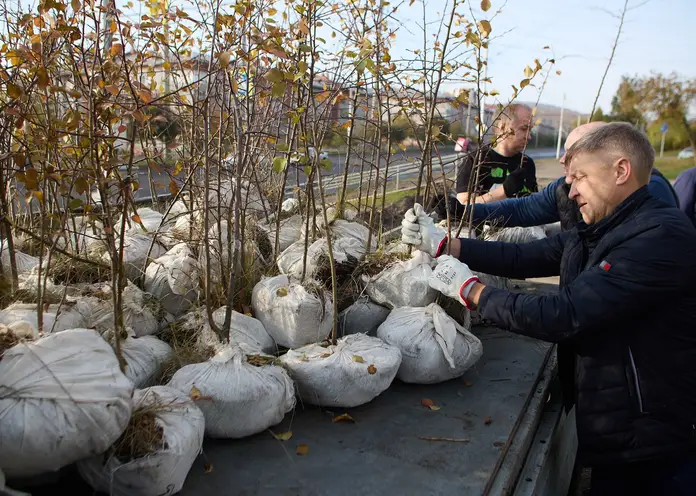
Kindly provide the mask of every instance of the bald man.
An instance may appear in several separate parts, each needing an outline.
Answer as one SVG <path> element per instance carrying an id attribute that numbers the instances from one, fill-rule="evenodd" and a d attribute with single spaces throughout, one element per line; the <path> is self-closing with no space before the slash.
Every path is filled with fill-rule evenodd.
<path id="1" fill-rule="evenodd" d="M 456 183 L 457 199 L 463 205 L 470 203 L 469 192 L 473 186 L 476 203 L 487 203 L 508 198 L 522 197 L 538 191 L 534 161 L 523 152 L 529 140 L 532 117 L 532 111 L 527 105 L 513 104 L 501 111 L 495 121 L 496 138 L 494 146 L 486 145 L 482 147 L 480 153 L 472 152 L 467 155 L 459 167 Z"/>
<path id="2" fill-rule="evenodd" d="M 569 198 L 569 185 L 565 183 L 565 175 L 544 188 L 541 192 L 521 198 L 515 198 L 489 203 L 479 203 L 475 204 L 473 219 L 474 224 L 479 224 L 485 221 L 495 221 L 500 224 L 509 227 L 527 227 L 554 223 L 560 221 L 562 230 L 566 231 L 572 229 L 580 219 L 580 215 L 577 204 Z M 678 207 L 679 203 L 677 195 L 668 180 L 657 170 L 653 168 L 648 187 L 649 193 L 654 197 L 674 207 Z M 578 127 L 569 134 L 565 143 L 565 150 L 569 150 L 571 146 L 588 133 L 607 124 L 603 122 L 592 122 Z M 451 215 L 460 218 L 464 213 L 462 207 L 451 201 L 449 206 Z M 565 152 L 560 161 L 564 166 L 564 174 L 567 173 L 565 161 L 566 157 Z M 437 213 L 444 218 L 444 202 L 440 201 L 441 211 Z"/>

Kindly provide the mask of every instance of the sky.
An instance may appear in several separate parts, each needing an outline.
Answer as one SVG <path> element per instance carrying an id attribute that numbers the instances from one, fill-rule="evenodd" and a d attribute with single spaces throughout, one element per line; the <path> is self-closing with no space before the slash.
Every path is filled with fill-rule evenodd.
<path id="1" fill-rule="evenodd" d="M 591 109 L 611 52 L 619 22 L 618 17 L 626 0 L 490 0 L 492 7 L 486 14 L 479 10 L 480 0 L 470 0 L 479 18 L 490 18 L 501 10 L 492 21 L 492 40 L 490 44 L 488 76 L 493 79 L 491 89 L 499 90 L 499 100 L 506 103 L 511 95 L 511 84 L 519 85 L 525 67 L 536 59 L 555 58 L 560 77 L 553 71 L 540 99 L 542 103 L 560 106 L 565 102 L 566 108 L 587 114 Z M 670 73 L 675 71 L 685 77 L 696 78 L 696 30 L 692 27 L 696 16 L 696 0 L 634 0 L 629 0 L 629 10 L 626 16 L 621 38 L 598 103 L 605 113 L 610 112 L 611 100 L 623 75 L 649 75 L 651 71 Z M 417 20 L 423 18 L 421 1 L 403 0 L 389 0 L 392 6 L 399 5 L 397 16 L 399 22 L 391 25 L 399 30 L 392 48 L 392 58 L 414 58 L 408 51 L 422 47 L 422 34 Z M 442 20 L 444 10 L 451 0 L 425 0 L 430 22 Z M 538 94 L 536 88 L 530 87 L 519 96 L 522 101 L 536 102 Z M 190 5 L 193 0 L 170 0 L 170 4 L 191 12 Z M 136 20 L 139 9 L 135 6 L 128 17 Z M 37 0 L 19 0 L 22 5 L 35 5 Z M 455 91 L 459 85 L 445 85 L 444 91 Z M 116 0 L 117 6 L 123 8 L 126 0 Z M 223 0 L 223 6 L 228 7 L 234 2 Z M 433 31 L 437 26 L 433 23 L 428 28 Z M 543 46 L 550 46 L 552 50 L 543 50 Z"/>
<path id="2" fill-rule="evenodd" d="M 506 0 L 491 0 L 492 7 L 485 15 L 489 16 L 498 10 L 503 10 L 492 22 L 492 37 L 501 36 L 490 43 L 488 75 L 492 78 L 492 87 L 500 91 L 500 98 L 509 98 L 512 84 L 518 85 L 523 76 L 524 67 L 538 57 L 543 60 L 549 56 L 549 51 L 542 50 L 545 45 L 551 46 L 561 75 L 552 74 L 541 97 L 541 102 L 561 106 L 565 95 L 566 108 L 588 113 L 591 109 L 610 55 L 619 23 L 608 11 L 620 14 L 625 0 Z M 626 14 L 622 35 L 598 102 L 605 113 L 610 111 L 611 101 L 622 75 L 649 75 L 651 71 L 666 73 L 675 71 L 686 77 L 696 78 L 696 31 L 693 24 L 696 19 L 696 0 L 650 0 L 642 6 L 643 0 L 629 0 L 629 8 L 636 6 Z M 399 8 L 399 19 L 417 19 L 422 16 L 422 8 L 415 4 L 410 7 Z M 395 51 L 405 50 L 418 44 L 416 36 L 398 36 Z M 446 4 L 446 0 L 428 0 L 428 9 L 436 19 Z M 536 93 L 525 93 L 519 98 L 526 101 L 536 101 Z M 409 28 L 409 23 L 404 23 L 403 29 Z"/>

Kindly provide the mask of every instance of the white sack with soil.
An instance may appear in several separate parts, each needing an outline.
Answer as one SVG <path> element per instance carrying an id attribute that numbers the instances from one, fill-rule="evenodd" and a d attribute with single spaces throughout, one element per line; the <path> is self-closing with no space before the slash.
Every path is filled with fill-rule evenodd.
<path id="1" fill-rule="evenodd" d="M 173 350 L 168 344 L 154 336 L 144 336 L 142 337 L 128 337 L 120 343 L 122 355 L 127 365 L 125 370 L 125 374 L 134 384 L 136 388 L 143 388 L 153 385 L 158 377 L 162 374 L 163 368 L 167 362 L 172 356 Z"/>
<path id="2" fill-rule="evenodd" d="M 281 363 L 290 371 L 290 375 L 297 384 L 298 393 L 304 402 L 320 406 L 349 408 L 368 403 L 388 388 L 396 375 L 401 361 L 401 352 L 397 347 L 386 344 L 380 339 L 362 334 L 354 334 L 339 339 L 336 346 L 331 345 L 326 347 L 314 344 L 291 350 L 281 357 Z"/>
<path id="3" fill-rule="evenodd" d="M 124 268 L 128 279 L 134 281 L 144 275 L 148 260 L 159 258 L 166 253 L 166 249 L 159 243 L 155 241 L 148 257 L 148 252 L 152 243 L 152 238 L 145 234 L 126 234 L 124 238 L 123 258 Z M 101 259 L 103 263 L 111 265 L 111 258 L 109 253 L 104 253 Z M 117 238 L 116 243 L 117 254 L 120 249 L 120 238 Z"/>
<path id="4" fill-rule="evenodd" d="M 332 328 L 333 322 L 333 307 L 330 295 L 324 289 L 317 286 L 316 292 L 310 292 L 302 285 L 290 282 L 288 276 L 281 275 L 262 279 L 254 288 L 252 294 L 252 305 L 255 316 L 259 319 L 276 343 L 287 348 L 296 348 L 304 345 L 321 341 L 327 337 Z"/>
<path id="5" fill-rule="evenodd" d="M 306 265 L 305 277 L 309 279 L 316 278 L 322 270 L 328 274 L 330 270 L 328 243 L 327 238 L 320 238 L 308 246 L 307 251 L 306 264 L 304 256 L 305 246 L 304 240 L 297 241 L 280 254 L 277 260 L 277 264 L 280 271 L 297 281 L 302 281 L 303 269 Z M 340 237 L 332 240 L 332 248 L 335 265 L 347 265 L 354 268 L 365 255 L 365 243 L 351 237 Z"/>
<path id="6" fill-rule="evenodd" d="M 31 343 L 22 343 L 5 352 L 0 363 L 0 465 L 9 477 L 26 477 L 57 470 L 76 461 L 102 453 L 117 440 L 128 424 L 131 415 L 133 384 L 120 370 L 118 361 L 111 347 L 95 330 L 76 329 L 50 335 Z"/>
<path id="7" fill-rule="evenodd" d="M 181 490 L 192 465 L 201 450 L 204 434 L 205 422 L 203 414 L 193 401 L 180 391 L 164 386 L 157 386 L 135 391 L 133 399 L 134 411 L 151 411 L 155 416 L 155 423 L 161 433 L 161 444 L 149 455 L 127 460 L 122 460 L 114 454 L 107 453 L 77 462 L 77 467 L 84 480 L 96 491 L 107 493 L 113 496 L 158 496 L 175 494 Z M 137 432 L 128 432 L 128 435 L 137 435 Z"/>
<path id="8" fill-rule="evenodd" d="M 205 414 L 205 435 L 215 438 L 241 438 L 255 434 L 281 422 L 285 415 L 295 407 L 294 384 L 283 367 L 272 365 L 255 366 L 248 363 L 246 353 L 238 346 L 228 346 L 207 362 L 185 366 L 175 373 L 168 385 L 193 398 L 199 398 L 197 404 Z"/>
<path id="9" fill-rule="evenodd" d="M 20 274 L 26 272 L 39 265 L 39 258 L 27 254 L 20 251 L 15 246 L 15 261 L 17 269 L 17 273 Z M 7 277 L 11 277 L 11 262 L 9 249 L 5 240 L 1 240 L 0 243 L 0 255 L 1 273 Z"/>
<path id="10" fill-rule="evenodd" d="M 426 252 L 416 251 L 410 260 L 396 263 L 388 267 L 379 274 L 366 280 L 366 293 L 374 302 L 392 309 L 403 307 L 424 307 L 434 302 L 438 293 L 430 287 L 428 281 L 435 261 Z"/>
<path id="11" fill-rule="evenodd" d="M 148 267 L 145 274 L 144 285 L 144 290 L 157 298 L 165 311 L 176 316 L 181 315 L 187 311 L 198 297 L 199 289 L 199 275 L 198 264 L 190 248 L 184 242 L 176 245 L 164 255 L 153 261 Z"/>
<path id="12" fill-rule="evenodd" d="M 45 334 L 64 331 L 69 329 L 82 328 L 87 328 L 89 324 L 73 303 L 66 303 L 64 304 L 52 304 L 44 307 L 42 312 L 43 322 L 43 331 Z M 35 337 L 39 335 L 38 315 L 37 304 L 14 303 L 0 311 L 0 324 L 10 325 L 19 322 L 26 322 L 33 328 Z"/>
<path id="13" fill-rule="evenodd" d="M 300 239 L 303 225 L 303 218 L 299 215 L 295 215 L 280 221 L 279 238 L 279 251 L 281 253 L 294 243 Z M 272 221 L 268 224 L 262 224 L 259 227 L 268 234 L 271 246 L 275 247 L 276 225 L 276 221 Z"/>
<path id="14" fill-rule="evenodd" d="M 424 308 L 403 307 L 393 310 L 387 319 L 378 329 L 377 336 L 388 344 L 398 347 L 402 354 L 402 360 L 397 377 L 406 383 L 431 384 L 446 381 L 460 376 L 476 363 L 482 354 L 482 345 L 478 338 L 456 322 L 438 305 L 433 303 Z"/>
<path id="15" fill-rule="evenodd" d="M 546 238 L 546 232 L 543 226 L 534 226 L 532 227 L 508 227 L 496 230 L 489 234 L 487 233 L 485 237 L 487 241 L 495 241 L 511 243 L 526 243 Z"/>
<path id="16" fill-rule="evenodd" d="M 273 353 L 278 350 L 275 343 L 260 320 L 233 310 L 230 319 L 230 327 L 228 336 L 230 345 L 243 345 L 246 349 L 264 353 Z M 198 316 L 195 320 L 199 338 L 197 344 L 205 349 L 211 347 L 218 352 L 228 345 L 223 343 L 209 324 L 205 306 L 198 311 Z M 223 306 L 214 311 L 212 315 L 215 323 L 219 329 L 223 329 L 227 307 Z"/>
<path id="17" fill-rule="evenodd" d="M 372 336 L 375 336 L 378 328 L 386 319 L 390 313 L 389 309 L 371 301 L 366 296 L 362 296 L 339 314 L 338 323 L 338 332 L 339 336 L 362 333 Z"/>
<path id="18" fill-rule="evenodd" d="M 126 329 L 130 329 L 137 337 L 156 334 L 159 330 L 159 317 L 161 310 L 159 303 L 153 296 L 144 292 L 133 283 L 129 283 L 124 289 L 122 295 L 123 324 Z M 90 327 L 102 332 L 114 329 L 114 320 L 111 285 L 103 284 L 101 291 L 101 304 L 93 303 L 96 298 L 90 297 L 78 298 L 76 309 L 81 312 L 87 323 L 84 327 Z"/>

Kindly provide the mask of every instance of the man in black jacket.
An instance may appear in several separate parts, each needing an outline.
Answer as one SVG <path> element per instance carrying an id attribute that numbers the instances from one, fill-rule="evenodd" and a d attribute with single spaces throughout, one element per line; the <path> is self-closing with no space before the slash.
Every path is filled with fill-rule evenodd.
<path id="1" fill-rule="evenodd" d="M 583 137 L 568 152 L 570 198 L 579 204 L 582 221 L 573 229 L 550 238 L 527 244 L 512 244 L 461 239 L 448 240 L 418 206 L 405 214 L 401 239 L 438 257 L 448 249 L 452 256 L 442 255 L 430 281 L 432 287 L 470 307 L 476 306 L 481 316 L 511 331 L 558 344 L 559 372 L 567 407 L 575 404 L 580 462 L 593 468 L 591 494 L 687 495 L 696 493 L 696 278 L 696 231 L 682 212 L 648 195 L 647 186 L 655 155 L 646 137 L 627 123 L 611 123 Z M 558 295 L 542 296 L 518 294 L 482 285 L 469 269 L 515 278 L 561 275 Z"/>

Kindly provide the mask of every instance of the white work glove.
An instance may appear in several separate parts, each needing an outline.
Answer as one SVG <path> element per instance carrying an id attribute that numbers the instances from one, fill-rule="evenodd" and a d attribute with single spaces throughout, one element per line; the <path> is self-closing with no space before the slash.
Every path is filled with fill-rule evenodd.
<path id="1" fill-rule="evenodd" d="M 413 245 L 417 249 L 425 252 L 429 254 L 433 257 L 437 257 L 444 247 L 446 239 L 446 231 L 435 225 L 433 219 L 425 213 L 424 209 L 420 204 L 416 203 L 413 208 L 408 210 L 405 214 L 402 223 L 402 243 Z"/>
<path id="2" fill-rule="evenodd" d="M 431 288 L 462 303 L 467 309 L 471 310 L 472 306 L 468 299 L 469 293 L 474 283 L 480 281 L 478 277 L 474 275 L 467 265 L 455 258 L 449 255 L 443 255 L 437 259 L 437 266 L 433 271 L 428 281 Z"/>

